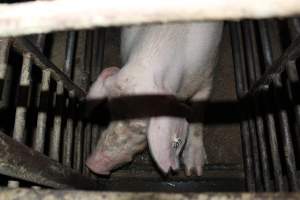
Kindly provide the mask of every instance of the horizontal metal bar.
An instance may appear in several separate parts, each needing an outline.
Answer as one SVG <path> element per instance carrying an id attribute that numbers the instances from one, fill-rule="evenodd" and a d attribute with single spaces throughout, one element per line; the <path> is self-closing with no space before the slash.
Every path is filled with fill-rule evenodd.
<path id="1" fill-rule="evenodd" d="M 300 36 L 298 36 L 287 49 L 274 63 L 272 66 L 268 67 L 266 71 L 261 78 L 257 81 L 255 83 L 249 91 L 249 92 L 243 95 L 247 95 L 252 94 L 265 87 L 269 85 L 272 81 L 274 77 L 278 75 L 284 71 L 286 67 L 288 62 L 294 60 L 300 56 Z"/>
<path id="2" fill-rule="evenodd" d="M 24 199 L 39 200 L 43 199 L 64 200 L 70 199 L 85 200 L 89 199 L 90 200 L 94 199 L 101 200 L 114 200 L 119 199 L 126 200 L 137 199 L 150 200 L 154 199 L 159 200 L 188 200 L 192 199 L 221 200 L 229 200 L 268 199 L 284 199 L 295 200 L 300 198 L 300 193 L 243 193 L 239 192 L 233 193 L 188 193 L 189 194 L 181 193 L 170 193 L 148 192 L 94 192 L 82 191 L 62 190 L 64 191 L 56 190 L 46 190 L 24 189 L 8 189 L 2 188 L 0 191 L 0 198 L 10 200 L 10 199 L 19 200 Z"/>
<path id="3" fill-rule="evenodd" d="M 13 177 L 25 180 L 39 184 L 55 188 L 67 188 L 90 189 L 94 189 L 98 188 L 97 183 L 93 180 L 82 176 L 71 169 L 63 166 L 57 162 L 49 158 L 38 152 L 33 150 L 22 144 L 17 142 L 0 131 L 0 174 L 2 174 Z"/>
<path id="4" fill-rule="evenodd" d="M 111 26 L 157 22 L 189 21 L 194 20 L 233 20 L 245 18 L 259 18 L 291 16 L 300 14 L 300 6 L 298 0 L 286 0 L 282 1 L 276 0 L 245 0 L 241 1 L 231 0 L 184 0 L 186 1 L 178 0 L 167 1 L 155 0 L 148 1 L 130 0 L 125 1 L 121 0 L 112 0 L 108 1 L 104 0 L 92 1 L 87 2 L 82 0 L 72 1 L 66 0 L 64 1 L 44 1 L 28 2 L 13 4 L 0 4 L 0 36 L 7 36 L 47 32 L 70 29 L 75 29 L 90 28 L 98 26 Z M 45 12 L 50 10 L 52 12 Z"/>
<path id="5" fill-rule="evenodd" d="M 13 43 L 15 48 L 20 51 L 23 52 L 29 52 L 32 57 L 36 65 L 42 69 L 51 69 L 51 76 L 57 81 L 61 81 L 63 82 L 65 86 L 69 91 L 74 90 L 76 95 L 80 98 L 84 98 L 86 95 L 85 91 L 74 83 L 67 75 L 48 59 L 38 48 L 27 39 L 25 38 L 16 38 Z"/>

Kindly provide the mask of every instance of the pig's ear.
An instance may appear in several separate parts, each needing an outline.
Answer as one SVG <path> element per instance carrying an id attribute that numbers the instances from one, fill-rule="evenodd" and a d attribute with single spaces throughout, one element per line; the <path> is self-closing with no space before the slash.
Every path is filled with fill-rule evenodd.
<path id="1" fill-rule="evenodd" d="M 88 116 L 95 107 L 100 104 L 102 100 L 106 99 L 109 95 L 109 88 L 107 88 L 105 82 L 107 79 L 108 78 L 114 75 L 119 72 L 120 69 L 117 67 L 110 67 L 103 70 L 95 82 L 94 82 L 90 88 L 88 93 L 86 97 L 85 116 Z"/>
<path id="2" fill-rule="evenodd" d="M 179 167 L 179 156 L 185 144 L 188 132 L 188 122 L 184 118 L 172 117 L 155 117 L 150 119 L 150 121 L 147 135 L 148 139 L 148 144 L 152 155 L 156 163 L 161 170 L 166 174 L 168 173 L 170 169 L 177 170 Z"/>
<path id="3" fill-rule="evenodd" d="M 120 69 L 117 67 L 110 67 L 105 69 L 100 73 L 100 74 L 96 81 L 92 84 L 86 97 L 87 100 L 98 99 L 103 99 L 107 97 L 108 96 L 108 92 L 106 87 L 105 86 L 105 81 L 106 81 L 108 77 L 112 76 L 119 72 Z"/>

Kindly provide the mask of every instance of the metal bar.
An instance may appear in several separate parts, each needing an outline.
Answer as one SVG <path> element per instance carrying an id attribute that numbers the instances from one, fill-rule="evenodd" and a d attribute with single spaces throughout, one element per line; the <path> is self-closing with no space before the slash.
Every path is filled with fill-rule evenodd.
<path id="1" fill-rule="evenodd" d="M 51 133 L 50 140 L 50 147 L 49 156 L 53 159 L 59 161 L 60 151 L 61 132 L 63 108 L 64 104 L 64 96 L 63 98 L 64 91 L 64 87 L 62 81 L 58 81 L 57 84 L 56 92 L 54 100 L 55 113 L 54 120 L 53 129 Z"/>
<path id="2" fill-rule="evenodd" d="M 20 81 L 18 94 L 17 101 L 18 101 L 16 110 L 14 127 L 13 134 L 13 138 L 18 141 L 23 143 L 25 140 L 26 132 L 25 127 L 27 108 L 29 105 L 30 99 L 30 95 L 31 86 L 30 88 L 31 71 L 30 73 L 32 62 L 31 55 L 27 53 L 23 53 L 23 60 L 21 76 Z"/>
<path id="3" fill-rule="evenodd" d="M 8 39 L 1 39 L 0 37 L 0 108 L 4 107 L 8 107 L 7 106 L 9 102 L 10 82 L 11 74 L 11 69 L 6 66 L 8 65 L 7 63 L 10 46 L 10 40 Z"/>
<path id="4" fill-rule="evenodd" d="M 50 73 L 52 73 L 48 70 L 43 70 L 42 73 L 42 78 L 41 89 L 39 93 L 38 94 L 37 104 L 39 109 L 37 120 L 37 126 L 33 136 L 33 149 L 42 153 L 44 152 L 45 137 L 46 129 L 47 114 L 49 89 L 50 87 Z"/>
<path id="5" fill-rule="evenodd" d="M 297 32 L 298 33 L 300 34 L 300 19 L 298 18 L 293 18 L 292 20 L 294 25 Z"/>
<path id="6" fill-rule="evenodd" d="M 24 51 L 31 55 L 36 65 L 40 67 L 42 69 L 47 69 L 51 70 L 51 75 L 54 80 L 63 82 L 65 86 L 69 91 L 74 90 L 76 95 L 80 98 L 85 98 L 86 94 L 82 89 L 70 80 L 67 75 L 63 72 L 56 66 L 50 61 L 49 61 L 47 57 L 41 53 L 39 49 L 32 44 L 28 39 L 24 38 L 18 38 L 14 40 L 14 46 L 19 50 L 22 52 Z"/>
<path id="7" fill-rule="evenodd" d="M 46 129 L 47 114 L 48 100 L 48 96 L 50 85 L 50 73 L 52 73 L 48 70 L 43 70 L 42 73 L 42 82 L 37 93 L 37 106 L 39 109 L 37 120 L 37 126 L 33 136 L 33 149 L 40 152 L 44 152 L 45 135 Z M 40 51 L 43 51 L 43 49 L 46 37 L 45 35 L 38 35 L 37 37 L 36 44 Z"/>
<path id="8" fill-rule="evenodd" d="M 69 31 L 67 37 L 66 54 L 64 69 L 64 71 L 67 75 L 68 77 L 72 79 L 72 74 L 73 68 L 72 70 L 73 65 L 75 52 L 76 42 L 77 35 L 75 31 Z"/>
<path id="9" fill-rule="evenodd" d="M 260 163 L 258 147 L 257 137 L 257 133 L 255 123 L 256 118 L 255 117 L 257 113 L 252 111 L 254 106 L 255 108 L 253 96 L 252 98 L 248 98 L 248 109 L 248 119 L 250 135 L 252 148 L 252 152 L 254 165 L 254 170 L 256 185 L 256 191 L 262 191 L 262 184 L 260 168 L 261 163 Z M 250 29 L 251 23 L 248 21 L 242 24 L 244 38 L 245 46 L 245 51 L 244 49 L 245 54 L 247 70 L 248 71 L 247 75 L 249 82 L 249 87 L 251 87 L 255 81 L 256 77 L 255 78 L 254 63 L 254 59 L 252 53 L 252 46 L 251 42 Z"/>
<path id="10" fill-rule="evenodd" d="M 92 58 L 92 62 L 91 67 L 92 65 L 91 74 L 91 82 L 93 82 L 96 80 L 102 69 L 104 54 L 105 36 L 105 29 L 99 29 L 95 31 L 94 32 L 93 47 Z"/>
<path id="11" fill-rule="evenodd" d="M 289 100 L 290 100 L 292 104 L 294 109 L 293 109 L 295 117 L 295 125 L 294 129 L 296 134 L 297 152 L 300 153 L 300 102 L 300 97 L 298 94 L 298 92 L 300 88 L 299 75 L 295 61 L 291 61 L 287 63 L 287 69 L 286 73 L 288 78 L 287 87 L 289 94 Z M 300 32 L 300 23 L 299 19 L 298 19 L 293 18 L 289 20 L 289 24 L 290 36 L 292 40 L 294 40 Z M 299 24 L 299 32 L 294 33 L 296 28 L 297 30 L 297 19 Z"/>
<path id="12" fill-rule="evenodd" d="M 89 172 L 88 168 L 85 166 L 85 162 L 88 156 L 89 156 L 91 144 L 92 125 L 89 123 L 88 122 L 85 126 L 84 131 L 84 137 L 83 137 L 84 139 L 83 154 L 82 164 L 83 168 L 83 174 L 87 176 Z"/>
<path id="13" fill-rule="evenodd" d="M 80 29 L 104 26 L 115 26 L 146 23 L 161 22 L 172 22 L 202 20 L 225 20 L 259 18 L 279 17 L 290 16 L 300 14 L 300 7 L 298 0 L 287 0 L 283 1 L 273 0 L 267 0 L 263 1 L 257 0 L 246 0 L 242 1 L 228 0 L 213 0 L 209 1 L 203 0 L 187 0 L 183 1 L 179 0 L 166 1 L 156 0 L 149 1 L 129 0 L 125 2 L 122 0 L 112 0 L 108 1 L 102 0 L 95 1 L 88 3 L 81 1 L 54 1 L 26 2 L 14 4 L 0 4 L 0 10 L 1 14 L 0 19 L 0 36 L 6 36 L 47 32 L 70 29 Z M 40 12 L 45 10 L 51 10 L 51 12 Z M 231 11 L 227 11 L 229 7 Z"/>
<path id="14" fill-rule="evenodd" d="M 91 151 L 94 151 L 95 147 L 96 148 L 98 140 L 100 133 L 100 129 L 98 125 L 94 124 L 92 127 L 92 132 L 91 147 Z"/>
<path id="15" fill-rule="evenodd" d="M 83 148 L 82 150 L 83 136 L 82 138 L 83 126 L 82 121 L 79 120 L 76 125 L 75 131 L 74 144 L 74 150 L 73 167 L 76 171 L 81 172 L 82 170 L 82 156 Z"/>
<path id="16" fill-rule="evenodd" d="M 279 76 L 275 77 L 274 78 L 274 86 L 275 86 L 273 91 L 274 97 L 275 108 L 278 113 L 280 129 L 282 136 L 281 140 L 282 138 L 284 152 L 284 156 L 286 163 L 288 180 L 291 188 L 294 191 L 298 190 L 298 186 L 296 174 L 296 168 L 294 150 L 292 141 L 290 133 L 290 129 L 286 110 L 281 106 L 284 103 L 280 100 L 286 95 L 282 90 L 282 84 L 281 79 Z M 266 39 L 264 44 L 266 45 L 270 52 L 271 52 L 271 45 L 270 36 L 267 32 L 272 30 L 268 30 L 262 34 L 266 34 L 265 37 Z M 272 52 L 271 55 L 271 60 L 267 60 L 266 62 L 272 62 Z M 300 45 L 299 48 L 300 50 Z"/>
<path id="17" fill-rule="evenodd" d="M 266 145 L 264 129 L 265 125 L 263 121 L 263 110 L 260 105 L 264 102 L 265 102 L 265 94 L 255 94 L 253 98 L 254 100 L 255 111 L 256 123 L 256 128 L 257 132 L 259 149 L 261 161 L 262 172 L 264 187 L 264 191 L 269 192 L 270 192 L 272 187 L 270 186 L 272 185 L 271 181 L 270 172 L 269 162 Z M 250 43 L 251 55 L 250 59 L 253 60 L 253 67 L 255 79 L 256 81 L 261 75 L 261 73 L 259 59 L 257 52 L 258 48 L 257 47 L 257 41 L 256 39 L 254 26 L 253 22 L 249 22 L 249 33 Z"/>
<path id="18" fill-rule="evenodd" d="M 63 142 L 64 142 L 63 147 L 63 164 L 66 166 L 71 167 L 72 159 L 71 160 L 72 155 L 73 137 L 73 133 L 74 127 L 73 129 L 74 123 L 73 125 L 73 120 L 70 116 L 74 115 L 75 109 L 75 96 L 73 92 L 71 90 L 69 93 L 69 97 L 67 100 L 67 115 L 66 130 L 64 131 Z"/>
<path id="19" fill-rule="evenodd" d="M 245 68 L 245 58 L 244 60 L 242 37 L 240 24 L 236 23 L 230 23 L 231 32 L 231 36 L 233 55 L 235 72 L 236 82 L 236 89 L 237 95 L 240 99 L 240 104 L 242 111 L 240 112 L 241 116 L 241 138 L 243 150 L 244 166 L 245 173 L 246 179 L 247 191 L 255 191 L 255 184 L 253 168 L 253 162 L 251 154 L 251 149 L 248 122 L 247 124 L 245 113 L 243 112 L 246 105 L 245 101 L 242 97 L 244 91 L 245 85 L 244 87 L 246 81 L 244 76 L 242 75 Z"/>
<path id="20" fill-rule="evenodd" d="M 273 64 L 268 67 L 266 71 L 259 80 L 257 80 L 250 90 L 250 92 L 245 94 L 246 95 L 252 94 L 256 92 L 260 89 L 264 88 L 270 84 L 275 76 L 277 76 L 284 71 L 288 62 L 294 60 L 300 56 L 300 36 L 298 36 L 286 50 Z M 267 52 L 265 56 L 268 56 Z"/>
<path id="21" fill-rule="evenodd" d="M 264 103 L 266 110 L 266 116 L 267 126 L 269 133 L 269 139 L 271 150 L 271 155 L 273 167 L 274 175 L 276 190 L 283 191 L 284 189 L 284 185 L 282 171 L 281 160 L 279 155 L 277 137 L 275 123 L 274 117 L 272 113 L 273 113 L 271 106 L 269 105 L 270 99 L 275 100 L 273 99 L 268 96 L 267 99 L 263 98 Z M 269 44 L 270 44 L 269 39 L 267 36 L 267 33 L 266 24 L 262 22 L 259 23 L 260 40 L 262 44 L 263 53 L 265 62 L 265 65 L 269 65 L 270 66 L 272 62 L 272 50 Z"/>
<path id="22" fill-rule="evenodd" d="M 57 188 L 69 188 L 92 189 L 96 189 L 98 184 L 94 181 L 86 178 L 73 171 L 72 169 L 66 168 L 57 162 L 53 160 L 48 158 L 42 154 L 33 150 L 18 142 L 5 135 L 4 133 L 0 131 L 0 173 L 9 176 L 47 186 Z"/>

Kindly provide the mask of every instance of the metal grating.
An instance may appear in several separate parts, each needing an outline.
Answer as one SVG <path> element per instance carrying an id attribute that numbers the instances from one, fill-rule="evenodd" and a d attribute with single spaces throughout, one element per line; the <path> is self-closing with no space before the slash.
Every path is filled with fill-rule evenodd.
<path id="1" fill-rule="evenodd" d="M 241 133 L 243 146 L 244 164 L 248 191 L 299 191 L 299 162 L 298 158 L 300 153 L 299 148 L 300 125 L 299 94 L 299 62 L 300 52 L 299 19 L 283 20 L 246 21 L 239 23 L 231 23 L 231 33 L 233 56 L 235 66 L 236 88 L 240 103 L 241 115 Z"/>
<path id="2" fill-rule="evenodd" d="M 21 180 L 27 181 L 48 187 L 61 188 L 70 188 L 95 189 L 99 186 L 94 178 L 84 165 L 85 158 L 92 151 L 92 137 L 97 137 L 92 133 L 92 129 L 97 130 L 98 126 L 85 122 L 81 117 L 79 108 L 81 101 L 85 96 L 85 92 L 92 80 L 91 73 L 95 71 L 99 72 L 102 61 L 104 37 L 102 28 L 91 31 L 71 32 L 66 33 L 64 63 L 62 67 L 57 66 L 51 61 L 47 51 L 47 39 L 53 39 L 53 34 L 43 35 L 38 35 L 16 38 L 0 38 L 0 111 L 1 117 L 8 115 L 5 123 L 1 123 L 0 139 L 1 145 L 0 173 L 17 179 L 18 181 L 12 179 L 7 182 L 9 187 L 18 187 Z M 73 79 L 76 70 L 85 75 L 78 80 Z M 80 46 L 84 46 L 83 54 L 79 51 Z M 80 40 L 81 45 L 77 45 Z M 90 64 L 91 59 L 94 63 Z"/>

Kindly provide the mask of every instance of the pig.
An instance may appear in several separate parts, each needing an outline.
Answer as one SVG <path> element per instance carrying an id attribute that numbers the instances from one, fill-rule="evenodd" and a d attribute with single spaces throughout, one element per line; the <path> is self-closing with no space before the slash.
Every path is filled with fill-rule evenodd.
<path id="1" fill-rule="evenodd" d="M 181 99 L 189 100 L 193 102 L 203 102 L 207 101 L 211 93 L 214 70 L 217 63 L 219 45 L 221 40 L 223 25 L 222 20 L 217 22 L 194 22 L 163 24 L 152 24 L 126 27 L 122 28 L 121 43 L 122 68 L 112 67 L 104 69 L 90 89 L 86 98 L 90 100 L 138 95 L 171 95 Z M 114 120 L 102 134 L 96 148 L 87 160 L 86 164 L 90 170 L 98 174 L 110 174 L 113 169 L 131 161 L 136 154 L 144 150 L 148 144 L 152 156 L 159 169 L 166 174 L 171 170 L 175 171 L 179 169 L 181 160 L 184 166 L 186 175 L 190 176 L 194 173 L 198 176 L 202 175 L 203 166 L 206 161 L 206 155 L 203 143 L 203 119 L 196 123 L 189 123 L 185 118 L 176 116 L 154 116 L 149 118 Z M 191 106 L 197 110 L 198 117 L 203 118 L 204 105 L 198 106 L 196 104 Z"/>

